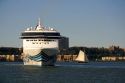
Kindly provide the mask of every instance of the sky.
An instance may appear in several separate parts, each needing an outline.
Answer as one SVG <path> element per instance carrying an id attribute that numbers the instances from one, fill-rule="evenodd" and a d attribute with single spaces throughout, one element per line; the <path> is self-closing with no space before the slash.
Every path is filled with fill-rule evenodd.
<path id="1" fill-rule="evenodd" d="M 108 47 L 112 45 L 121 46 L 119 47 L 125 48 L 125 0 L 0 0 L 0 48 L 1 46 L 10 47 L 22 47 L 22 40 L 18 38 L 20 37 L 20 33 L 24 31 L 26 28 L 31 27 L 35 27 L 38 21 L 38 18 L 40 18 L 43 25 L 47 27 L 52 27 L 58 31 L 64 36 L 69 37 L 69 43 L 70 47 L 75 46 L 97 47 Z"/>

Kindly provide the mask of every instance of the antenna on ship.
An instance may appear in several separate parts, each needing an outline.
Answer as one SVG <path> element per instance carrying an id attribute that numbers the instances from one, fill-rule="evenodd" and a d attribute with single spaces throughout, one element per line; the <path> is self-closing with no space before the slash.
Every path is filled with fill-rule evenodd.
<path id="1" fill-rule="evenodd" d="M 38 25 L 36 26 L 41 27 L 40 17 L 39 19 L 38 17 Z"/>
<path id="2" fill-rule="evenodd" d="M 40 18 L 38 18 L 38 25 L 36 26 L 36 30 L 42 30 L 43 28 L 41 25 Z"/>
<path id="3" fill-rule="evenodd" d="M 41 26 L 40 18 L 38 18 L 38 26 Z"/>

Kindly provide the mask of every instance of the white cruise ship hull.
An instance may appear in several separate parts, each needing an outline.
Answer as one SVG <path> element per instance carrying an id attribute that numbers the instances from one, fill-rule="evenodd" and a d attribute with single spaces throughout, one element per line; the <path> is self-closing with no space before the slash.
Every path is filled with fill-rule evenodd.
<path id="1" fill-rule="evenodd" d="M 58 52 L 59 46 L 59 40 L 61 37 L 60 33 L 58 32 L 54 29 L 49 27 L 50 28 L 47 28 L 41 25 L 40 20 L 40 18 L 37 25 L 37 26 L 33 28 L 31 27 L 32 28 L 27 28 L 27 30 L 25 30 L 25 31 L 21 33 L 21 37 L 19 38 L 23 39 L 23 57 L 24 65 L 31 65 L 46 66 L 50 66 L 54 65 L 54 64 L 56 61 L 56 56 Z"/>
<path id="2" fill-rule="evenodd" d="M 58 49 L 50 48 L 46 49 L 42 49 L 40 50 L 36 49 L 38 50 L 32 49 L 26 49 L 24 50 L 24 54 L 23 57 L 24 55 L 23 59 L 24 65 L 28 65 L 43 66 L 54 66 L 55 62 L 56 62 L 56 58 L 58 51 Z"/>

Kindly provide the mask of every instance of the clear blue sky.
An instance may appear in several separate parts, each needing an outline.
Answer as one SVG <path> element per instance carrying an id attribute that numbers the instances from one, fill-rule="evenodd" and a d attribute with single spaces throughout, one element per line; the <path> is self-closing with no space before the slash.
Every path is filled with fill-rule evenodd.
<path id="1" fill-rule="evenodd" d="M 44 26 L 48 26 L 53 27 L 63 35 L 69 37 L 70 42 L 70 46 L 77 46 L 98 47 L 107 47 L 111 45 L 117 45 L 121 47 L 125 47 L 125 0 L 0 0 L 0 46 L 7 46 L 20 47 L 22 46 L 22 42 L 19 38 L 21 32 L 23 31 L 28 27 L 32 27 L 36 26 L 38 18 L 40 17 Z"/>

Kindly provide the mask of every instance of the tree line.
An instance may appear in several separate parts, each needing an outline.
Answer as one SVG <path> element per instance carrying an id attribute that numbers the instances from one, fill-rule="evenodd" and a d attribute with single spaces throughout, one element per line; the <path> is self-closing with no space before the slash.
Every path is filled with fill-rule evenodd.
<path id="1" fill-rule="evenodd" d="M 0 55 L 21 55 L 22 51 L 22 48 L 18 48 L 10 47 L 0 47 Z"/>
<path id="2" fill-rule="evenodd" d="M 89 59 L 99 59 L 104 56 L 125 56 L 125 52 L 124 49 L 123 49 L 118 46 L 111 46 L 108 48 L 100 47 L 102 48 L 96 47 L 71 47 L 67 49 L 60 50 L 59 54 L 62 55 L 78 55 L 78 54 L 80 50 L 84 51 L 87 55 Z M 19 48 L 9 47 L 0 47 L 0 55 L 21 55 L 23 48 Z"/>
<path id="3" fill-rule="evenodd" d="M 93 60 L 98 59 L 100 59 L 105 56 L 117 56 L 115 57 L 120 56 L 125 56 L 125 52 L 124 49 L 123 49 L 118 46 L 111 46 L 108 48 L 100 47 L 102 48 L 94 47 L 71 47 L 67 49 L 60 50 L 60 55 L 78 55 L 78 54 L 80 50 L 84 51 L 87 55 L 89 59 Z"/>

